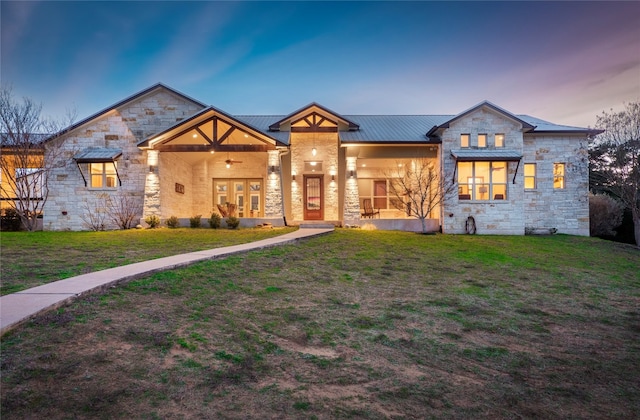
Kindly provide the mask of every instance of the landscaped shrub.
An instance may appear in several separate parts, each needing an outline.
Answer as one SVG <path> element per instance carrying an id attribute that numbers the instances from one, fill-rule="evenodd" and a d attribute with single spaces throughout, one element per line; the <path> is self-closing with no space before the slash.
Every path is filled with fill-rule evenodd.
<path id="1" fill-rule="evenodd" d="M 620 202 L 605 194 L 589 194 L 590 232 L 591 236 L 602 237 L 611 237 L 616 235 L 615 229 L 622 223 L 624 211 L 624 207 Z"/>
<path id="2" fill-rule="evenodd" d="M 165 223 L 170 228 L 178 228 L 179 226 L 179 221 L 177 217 L 176 216 L 172 216 L 168 218 Z"/>
<path id="3" fill-rule="evenodd" d="M 21 220 L 19 216 L 18 211 L 12 208 L 5 208 L 0 219 L 0 226 L 1 230 L 6 231 L 16 231 L 20 230 L 21 226 Z"/>
<path id="4" fill-rule="evenodd" d="M 156 215 L 150 215 L 145 218 L 145 222 L 149 225 L 149 227 L 153 229 L 154 228 L 158 227 L 160 224 L 160 218 Z"/>
<path id="5" fill-rule="evenodd" d="M 229 216 L 226 220 L 227 227 L 230 229 L 237 229 L 240 223 L 240 219 L 234 216 Z"/>
<path id="6" fill-rule="evenodd" d="M 201 215 L 197 215 L 190 218 L 190 227 L 193 228 L 200 228 L 201 226 Z"/>
<path id="7" fill-rule="evenodd" d="M 218 214 L 214 212 L 215 213 L 212 213 L 208 221 L 209 225 L 212 229 L 216 229 L 220 227 L 221 225 L 221 216 Z"/>

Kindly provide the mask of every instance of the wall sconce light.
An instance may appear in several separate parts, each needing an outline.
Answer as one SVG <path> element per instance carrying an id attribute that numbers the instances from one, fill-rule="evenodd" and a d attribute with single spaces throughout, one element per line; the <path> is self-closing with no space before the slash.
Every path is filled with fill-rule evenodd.
<path id="1" fill-rule="evenodd" d="M 292 180 L 295 181 L 296 179 L 296 173 L 292 173 Z"/>
<path id="2" fill-rule="evenodd" d="M 316 156 L 317 152 L 317 149 L 314 147 L 313 147 L 311 152 L 312 154 L 312 156 Z"/>
<path id="3" fill-rule="evenodd" d="M 331 176 L 331 181 L 335 181 L 335 174 L 332 173 Z"/>
<path id="4" fill-rule="evenodd" d="M 355 171 L 354 170 L 350 170 L 350 178 L 354 178 L 355 175 Z"/>
<path id="5" fill-rule="evenodd" d="M 277 166 L 273 165 L 271 166 L 270 167 L 270 173 L 273 174 L 276 172 L 276 167 Z"/>
<path id="6" fill-rule="evenodd" d="M 149 165 L 149 171 L 150 173 L 154 173 L 155 171 L 155 166 L 153 165 Z"/>

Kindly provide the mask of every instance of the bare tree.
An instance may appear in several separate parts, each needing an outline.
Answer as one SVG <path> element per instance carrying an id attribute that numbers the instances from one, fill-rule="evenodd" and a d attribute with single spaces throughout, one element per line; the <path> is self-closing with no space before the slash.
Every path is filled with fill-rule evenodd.
<path id="1" fill-rule="evenodd" d="M 406 162 L 398 162 L 394 169 L 383 171 L 384 175 L 389 181 L 389 194 L 391 198 L 390 202 L 395 208 L 404 212 L 408 215 L 421 220 L 422 234 L 427 232 L 426 220 L 453 192 L 457 191 L 454 183 L 446 180 L 439 171 L 434 160 L 424 157 L 419 157 Z"/>
<path id="2" fill-rule="evenodd" d="M 619 112 L 604 112 L 598 117 L 596 127 L 606 131 L 597 136 L 590 148 L 591 174 L 591 188 L 597 192 L 605 192 L 622 202 L 625 207 L 630 209 L 634 225 L 634 234 L 636 245 L 640 246 L 640 102 L 626 104 L 624 110 Z"/>
<path id="3" fill-rule="evenodd" d="M 32 231 L 36 229 L 38 216 L 42 213 L 49 194 L 49 186 L 52 170 L 60 164 L 63 150 L 54 143 L 47 144 L 46 140 L 56 134 L 66 125 L 70 125 L 75 117 L 75 113 L 67 109 L 67 120 L 60 122 L 41 117 L 42 105 L 24 97 L 21 103 L 14 100 L 11 88 L 3 86 L 0 90 L 0 145 L 2 152 L 0 159 L 1 178 L 0 183 L 0 193 L 4 202 L 18 214 L 25 229 Z M 47 159 L 44 158 L 46 151 Z"/>
<path id="4" fill-rule="evenodd" d="M 122 229 L 129 229 L 134 226 L 134 222 L 140 218 L 142 213 L 142 205 L 139 199 L 136 197 L 126 193 L 120 193 L 108 198 L 107 201 L 108 212 L 109 216 L 118 227 Z"/>
<path id="5" fill-rule="evenodd" d="M 109 216 L 109 196 L 106 194 L 100 194 L 92 201 L 83 201 L 82 208 L 83 212 L 80 217 L 81 217 L 86 227 L 95 231 L 104 231 L 107 227 L 106 223 Z"/>

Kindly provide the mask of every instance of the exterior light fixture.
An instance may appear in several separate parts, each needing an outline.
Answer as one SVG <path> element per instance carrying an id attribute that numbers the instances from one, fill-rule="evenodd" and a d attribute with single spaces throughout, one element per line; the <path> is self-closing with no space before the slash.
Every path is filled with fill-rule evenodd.
<path id="1" fill-rule="evenodd" d="M 335 175 L 332 171 L 331 176 L 331 181 L 335 181 Z"/>
<path id="2" fill-rule="evenodd" d="M 292 180 L 295 181 L 296 179 L 296 173 L 292 173 Z"/>
<path id="3" fill-rule="evenodd" d="M 355 175 L 355 171 L 354 170 L 350 170 L 350 178 L 354 178 Z"/>
<path id="4" fill-rule="evenodd" d="M 197 138 L 197 134 L 193 134 L 193 138 Z"/>
<path id="5" fill-rule="evenodd" d="M 270 173 L 273 174 L 276 172 L 276 167 L 277 166 L 273 165 L 271 166 L 270 167 Z"/>
<path id="6" fill-rule="evenodd" d="M 229 163 L 226 163 L 226 167 L 228 170 L 231 166 L 231 163 L 227 162 Z"/>
<path id="7" fill-rule="evenodd" d="M 155 169 L 155 166 L 153 165 L 149 165 L 149 171 L 150 173 L 154 173 Z"/>
<path id="8" fill-rule="evenodd" d="M 211 149 L 210 154 L 214 154 L 215 152 L 216 151 L 212 150 Z"/>
<path id="9" fill-rule="evenodd" d="M 317 152 L 317 149 L 314 147 L 313 147 L 311 152 L 312 154 L 312 156 L 316 156 Z"/>

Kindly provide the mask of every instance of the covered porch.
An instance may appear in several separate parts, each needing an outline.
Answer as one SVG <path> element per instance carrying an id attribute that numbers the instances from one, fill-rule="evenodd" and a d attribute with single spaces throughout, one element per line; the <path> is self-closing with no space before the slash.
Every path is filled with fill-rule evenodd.
<path id="1" fill-rule="evenodd" d="M 210 107 L 192 117 L 142 142 L 137 146 L 146 151 L 149 171 L 146 175 L 143 216 L 157 215 L 163 221 L 171 217 L 177 217 L 182 225 L 189 226 L 189 219 L 195 216 L 201 216 L 204 224 L 213 212 L 225 217 L 239 217 L 241 226 L 253 226 L 267 222 L 277 226 L 283 224 L 283 211 L 281 198 L 280 155 L 286 146 L 249 125 Z"/>

